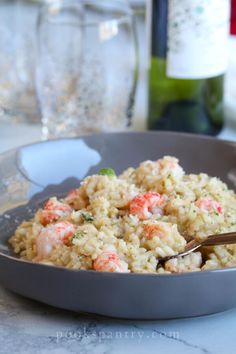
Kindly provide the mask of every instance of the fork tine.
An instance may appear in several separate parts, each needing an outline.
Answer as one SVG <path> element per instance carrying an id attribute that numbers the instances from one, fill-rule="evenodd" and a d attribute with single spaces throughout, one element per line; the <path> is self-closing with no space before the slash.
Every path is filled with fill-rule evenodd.
<path id="1" fill-rule="evenodd" d="M 198 240 L 193 239 L 186 244 L 184 251 L 178 254 L 170 256 L 164 257 L 158 260 L 158 265 L 171 259 L 185 256 L 191 253 L 200 247 L 204 245 L 205 246 L 216 245 L 231 244 L 235 243 L 236 245 L 236 231 L 232 232 L 220 234 L 210 235 L 205 239 L 201 241 L 196 241 Z"/>

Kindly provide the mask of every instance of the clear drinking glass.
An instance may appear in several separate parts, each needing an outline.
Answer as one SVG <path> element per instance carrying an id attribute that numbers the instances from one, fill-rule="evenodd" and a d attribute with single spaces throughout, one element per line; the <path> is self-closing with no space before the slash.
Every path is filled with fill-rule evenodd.
<path id="1" fill-rule="evenodd" d="M 38 28 L 38 56 L 36 85 L 39 104 L 42 116 L 43 132 L 43 138 L 51 138 L 61 136 L 73 136 L 91 132 L 123 130 L 130 122 L 134 100 L 137 77 L 137 50 L 132 11 L 126 1 L 94 0 L 68 0 L 62 1 L 56 0 L 43 7 L 39 17 Z"/>
<path id="2" fill-rule="evenodd" d="M 38 123 L 39 121 L 35 91 L 35 73 L 36 31 L 36 23 L 39 9 L 41 6 L 39 0 L 1 0 L 0 3 L 0 123 Z"/>

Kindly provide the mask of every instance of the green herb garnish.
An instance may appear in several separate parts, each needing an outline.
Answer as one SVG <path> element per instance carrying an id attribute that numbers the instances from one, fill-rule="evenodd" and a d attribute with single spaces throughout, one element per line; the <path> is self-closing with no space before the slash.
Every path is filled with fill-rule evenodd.
<path id="1" fill-rule="evenodd" d="M 77 231 L 72 237 L 72 240 L 81 238 L 82 237 L 85 235 L 85 232 L 81 231 Z"/>
<path id="2" fill-rule="evenodd" d="M 112 176 L 116 176 L 116 175 L 115 171 L 111 168 L 103 168 L 99 170 L 98 174 L 101 175 Z"/>
<path id="3" fill-rule="evenodd" d="M 81 215 L 84 221 L 89 223 L 93 222 L 94 219 L 91 214 L 83 212 L 82 211 Z"/>

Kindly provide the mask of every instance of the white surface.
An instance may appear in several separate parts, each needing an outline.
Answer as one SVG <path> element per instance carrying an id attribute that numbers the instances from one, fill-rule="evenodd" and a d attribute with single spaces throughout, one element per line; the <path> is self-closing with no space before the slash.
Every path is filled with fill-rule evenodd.
<path id="1" fill-rule="evenodd" d="M 74 353 L 93 354 L 219 354 L 235 354 L 235 342 L 236 310 L 209 316 L 179 320 L 159 321 L 125 321 L 71 313 L 66 311 L 59 310 L 22 298 L 0 287 L 0 353 L 5 354 L 11 353 L 28 354 L 70 354 Z"/>

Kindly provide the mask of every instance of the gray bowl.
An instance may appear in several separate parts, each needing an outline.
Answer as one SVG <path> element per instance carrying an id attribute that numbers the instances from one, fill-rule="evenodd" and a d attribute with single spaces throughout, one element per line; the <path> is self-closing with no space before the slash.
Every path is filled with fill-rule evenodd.
<path id="1" fill-rule="evenodd" d="M 220 176 L 232 189 L 236 185 L 236 144 L 212 138 L 181 134 L 157 132 L 131 133 L 103 134 L 71 139 L 54 140 L 27 146 L 0 155 L 0 282 L 7 288 L 19 294 L 60 308 L 128 319 L 164 319 L 195 316 L 220 312 L 236 306 L 236 268 L 175 275 L 129 274 L 101 273 L 92 271 L 74 270 L 51 266 L 36 264 L 18 259 L 8 247 L 7 240 L 13 233 L 16 226 L 23 220 L 29 218 L 45 199 L 52 195 L 62 195 L 70 189 L 78 186 L 80 180 L 89 174 L 93 174 L 102 167 L 112 167 L 119 173 L 129 166 L 135 166 L 145 159 L 156 159 L 164 155 L 173 155 L 178 157 L 186 172 L 205 172 L 213 176 Z"/>

